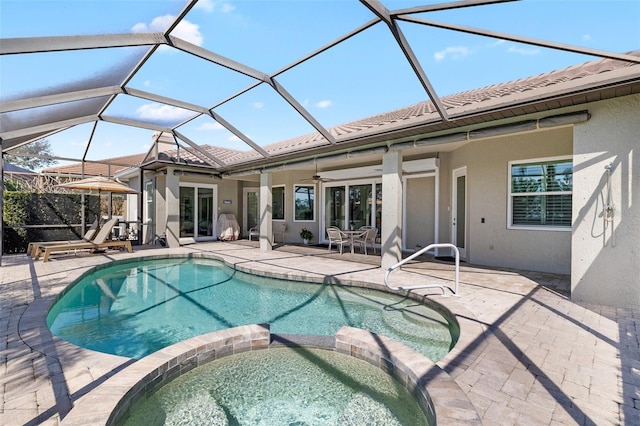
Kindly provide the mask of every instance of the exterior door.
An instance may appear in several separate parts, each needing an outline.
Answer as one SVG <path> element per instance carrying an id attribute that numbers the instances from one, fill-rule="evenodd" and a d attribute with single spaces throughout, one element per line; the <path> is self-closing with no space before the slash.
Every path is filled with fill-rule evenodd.
<path id="1" fill-rule="evenodd" d="M 188 243 L 203 240 L 210 240 L 215 239 L 216 225 L 216 213 L 214 207 L 217 203 L 217 192 L 215 186 L 197 186 L 192 184 L 184 183 L 180 186 L 180 243 Z"/>
<path id="2" fill-rule="evenodd" d="M 466 167 L 453 170 L 452 183 L 453 190 L 452 197 L 452 242 L 458 249 L 460 253 L 460 257 L 466 259 L 467 255 L 466 251 L 467 243 L 467 172 Z"/>
<path id="3" fill-rule="evenodd" d="M 244 188 L 243 215 L 243 234 L 248 235 L 249 229 L 259 226 L 260 219 L 259 204 L 259 192 L 258 188 Z"/>

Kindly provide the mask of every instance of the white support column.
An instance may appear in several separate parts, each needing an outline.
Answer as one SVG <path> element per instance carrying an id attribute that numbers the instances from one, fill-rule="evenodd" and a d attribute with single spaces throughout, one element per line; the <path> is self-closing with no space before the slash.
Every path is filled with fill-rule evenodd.
<path id="1" fill-rule="evenodd" d="M 273 241 L 272 240 L 273 236 L 272 229 L 272 177 L 271 173 L 261 173 L 260 178 L 260 251 L 268 251 L 272 250 Z"/>
<path id="2" fill-rule="evenodd" d="M 391 151 L 383 154 L 382 189 L 383 197 L 384 201 L 382 206 L 381 253 L 381 267 L 385 269 L 399 262 L 402 258 L 402 242 L 401 240 L 402 230 L 402 157 L 399 151 Z"/>
<path id="3" fill-rule="evenodd" d="M 174 175 L 174 169 L 169 168 L 166 175 L 165 201 L 166 203 L 166 224 L 165 233 L 168 247 L 176 247 L 180 246 L 179 237 L 180 239 L 180 198 L 179 194 L 180 190 L 179 185 L 179 176 Z"/>

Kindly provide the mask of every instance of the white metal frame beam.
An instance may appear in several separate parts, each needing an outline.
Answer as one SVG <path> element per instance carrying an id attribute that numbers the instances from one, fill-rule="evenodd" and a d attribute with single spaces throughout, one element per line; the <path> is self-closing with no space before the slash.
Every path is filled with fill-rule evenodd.
<path id="1" fill-rule="evenodd" d="M 0 55 L 36 53 L 104 48 L 125 47 L 166 44 L 167 42 L 162 33 L 127 33 L 125 34 L 91 35 L 79 36 L 32 37 L 24 38 L 10 38 L 2 39 L 0 46 Z"/>

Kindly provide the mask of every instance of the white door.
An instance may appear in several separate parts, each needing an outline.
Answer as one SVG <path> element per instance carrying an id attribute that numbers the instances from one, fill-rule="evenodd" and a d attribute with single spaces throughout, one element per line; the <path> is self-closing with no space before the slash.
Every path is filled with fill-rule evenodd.
<path id="1" fill-rule="evenodd" d="M 458 248 L 461 258 L 466 259 L 467 255 L 466 251 L 467 243 L 467 191 L 467 173 L 466 166 L 458 169 L 453 170 L 452 183 L 452 243 Z"/>

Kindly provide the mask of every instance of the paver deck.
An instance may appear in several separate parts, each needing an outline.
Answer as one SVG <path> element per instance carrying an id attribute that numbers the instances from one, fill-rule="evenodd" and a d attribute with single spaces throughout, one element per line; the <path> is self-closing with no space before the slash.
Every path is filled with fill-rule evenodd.
<path id="1" fill-rule="evenodd" d="M 437 364 L 466 392 L 485 425 L 525 424 L 530 425 L 597 425 L 640 424 L 640 347 L 637 330 L 640 326 L 640 309 L 625 309 L 577 303 L 568 298 L 569 277 L 533 272 L 494 269 L 462 264 L 460 278 L 460 297 L 442 297 L 437 289 L 423 291 L 428 297 L 450 309 L 461 323 L 461 338 L 453 351 Z M 269 252 L 260 251 L 255 242 L 208 243 L 176 248 L 136 248 L 135 253 L 109 252 L 104 254 L 61 256 L 44 263 L 22 255 L 3 257 L 0 278 L 0 425 L 58 424 L 80 400 L 108 378 L 135 361 L 78 348 L 51 335 L 46 325 L 46 312 L 57 295 L 87 269 L 112 260 L 162 254 L 209 253 L 243 270 L 253 270 L 265 275 L 329 282 L 353 282 L 360 285 L 382 286 L 384 273 L 379 266 L 380 257 L 330 253 L 326 249 L 300 246 L 280 246 Z M 408 265 L 392 277 L 395 282 L 450 282 L 453 267 L 448 263 L 421 262 Z"/>

